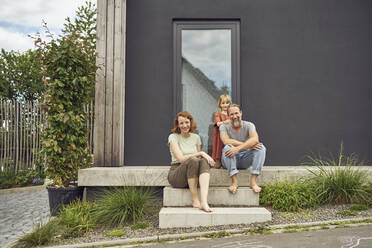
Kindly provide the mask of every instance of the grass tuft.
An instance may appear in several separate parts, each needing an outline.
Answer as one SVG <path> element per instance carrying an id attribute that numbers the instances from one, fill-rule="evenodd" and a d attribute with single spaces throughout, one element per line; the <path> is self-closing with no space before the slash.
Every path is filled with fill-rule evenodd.
<path id="1" fill-rule="evenodd" d="M 367 181 L 366 174 L 357 168 L 365 164 L 361 161 L 359 161 L 357 154 L 344 155 L 343 150 L 343 144 L 341 144 L 340 151 L 337 158 L 325 159 L 320 156 L 307 156 L 308 161 L 302 164 L 309 166 L 313 166 L 317 167 L 317 170 L 308 169 L 311 175 L 307 180 L 307 182 L 313 185 L 314 191 L 318 196 L 321 203 L 333 203 L 337 204 L 350 203 L 367 203 L 369 198 L 366 188 Z M 333 168 L 328 167 L 333 165 Z"/>
<path id="2" fill-rule="evenodd" d="M 105 190 L 103 196 L 96 201 L 97 205 L 93 213 L 94 218 L 97 224 L 108 226 L 115 226 L 119 227 L 124 225 L 126 222 L 134 223 L 140 220 L 150 211 L 149 200 L 153 198 L 154 194 L 154 191 L 150 189 L 131 187 L 126 187 L 122 188 L 116 188 L 109 190 Z"/>
<path id="3" fill-rule="evenodd" d="M 48 243 L 53 239 L 56 234 L 58 230 L 58 225 L 57 221 L 53 220 L 44 225 L 42 222 L 38 223 L 36 227 L 31 233 L 27 234 L 19 240 L 19 244 L 23 247 L 27 248 L 30 247 L 35 247 L 47 244 Z"/>
<path id="4" fill-rule="evenodd" d="M 84 203 L 78 200 L 70 204 L 63 206 L 58 219 L 60 225 L 63 226 L 63 233 L 62 235 L 64 238 L 77 237 L 81 236 L 93 228 L 95 225 L 94 221 L 92 217 L 92 213 L 94 208 L 94 204 L 89 202 L 84 202 Z"/>

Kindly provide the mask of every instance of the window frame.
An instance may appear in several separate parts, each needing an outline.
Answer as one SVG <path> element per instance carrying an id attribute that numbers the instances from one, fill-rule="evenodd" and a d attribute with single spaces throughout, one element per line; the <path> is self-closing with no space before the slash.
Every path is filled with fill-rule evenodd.
<path id="1" fill-rule="evenodd" d="M 179 111 L 182 111 L 181 72 L 182 60 L 182 30 L 197 30 L 226 29 L 231 29 L 231 96 L 234 103 L 240 104 L 240 20 L 228 20 L 224 21 L 218 20 L 173 20 L 173 113 L 174 117 Z"/>

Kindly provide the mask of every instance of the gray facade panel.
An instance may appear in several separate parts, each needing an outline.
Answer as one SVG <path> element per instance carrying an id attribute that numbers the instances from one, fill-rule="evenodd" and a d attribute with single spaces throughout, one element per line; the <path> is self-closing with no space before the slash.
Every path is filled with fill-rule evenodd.
<path id="1" fill-rule="evenodd" d="M 173 34 L 172 25 L 174 19 L 229 19 L 240 20 L 240 96 L 244 119 L 254 122 L 258 129 L 261 139 L 268 149 L 266 165 L 295 165 L 303 160 L 304 155 L 314 152 L 337 152 L 343 140 L 346 152 L 355 152 L 371 163 L 372 131 L 371 99 L 372 87 L 372 14 L 372 1 L 366 0 L 255 0 L 127 0 L 127 37 L 126 72 L 125 165 L 160 165 L 168 164 L 170 159 L 167 143 L 169 131 L 173 124 Z"/>

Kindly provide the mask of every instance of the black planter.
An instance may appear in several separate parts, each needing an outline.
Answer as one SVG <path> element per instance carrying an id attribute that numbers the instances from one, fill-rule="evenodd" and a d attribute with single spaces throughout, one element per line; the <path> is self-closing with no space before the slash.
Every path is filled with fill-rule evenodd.
<path id="1" fill-rule="evenodd" d="M 50 212 L 52 216 L 56 216 L 59 212 L 62 206 L 70 203 L 77 199 L 82 199 L 83 193 L 83 187 L 72 186 L 67 188 L 63 188 L 47 187 L 49 200 Z"/>

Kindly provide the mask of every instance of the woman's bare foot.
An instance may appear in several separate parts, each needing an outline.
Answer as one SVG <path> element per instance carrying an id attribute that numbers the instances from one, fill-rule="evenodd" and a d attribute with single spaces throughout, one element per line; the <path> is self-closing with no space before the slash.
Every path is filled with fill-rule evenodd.
<path id="1" fill-rule="evenodd" d="M 260 187 L 256 184 L 250 186 L 255 193 L 257 193 L 261 192 L 261 187 Z"/>
<path id="2" fill-rule="evenodd" d="M 201 209 L 201 205 L 199 200 L 198 199 L 196 200 L 192 200 L 192 206 L 195 208 Z"/>
<path id="3" fill-rule="evenodd" d="M 201 204 L 201 208 L 200 209 L 208 213 L 210 212 L 214 212 L 213 211 L 206 202 L 205 204 Z"/>
<path id="4" fill-rule="evenodd" d="M 238 185 L 235 185 L 233 184 L 228 187 L 228 191 L 233 194 L 236 194 L 238 187 Z"/>

